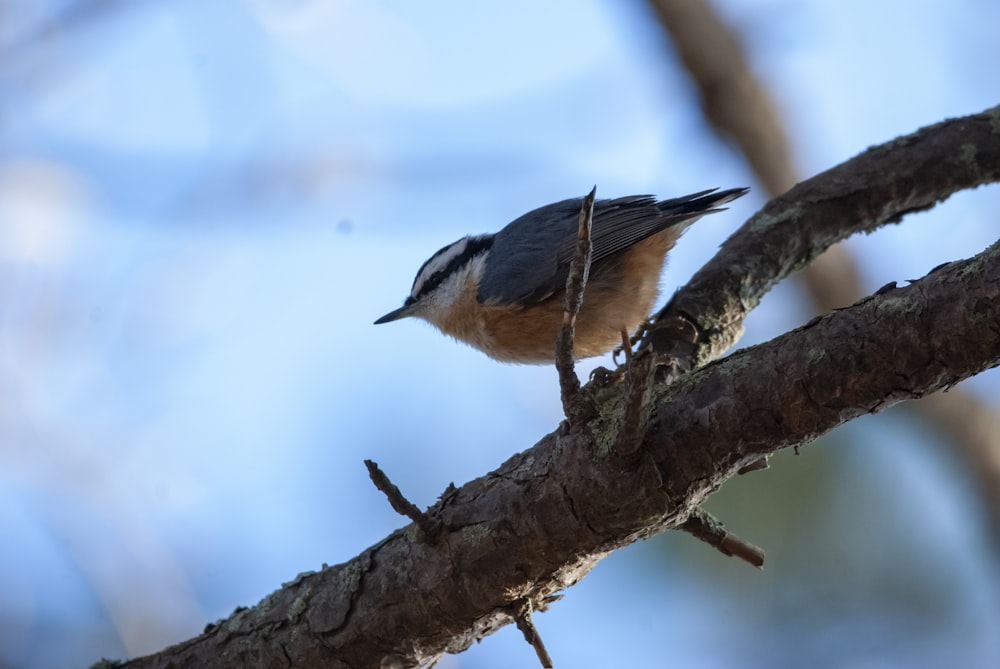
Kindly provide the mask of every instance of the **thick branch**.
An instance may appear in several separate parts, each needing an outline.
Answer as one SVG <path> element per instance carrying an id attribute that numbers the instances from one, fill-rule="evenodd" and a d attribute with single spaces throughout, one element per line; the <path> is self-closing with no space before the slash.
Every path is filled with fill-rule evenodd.
<path id="1" fill-rule="evenodd" d="M 763 345 L 741 351 L 654 391 L 655 412 L 639 459 L 606 458 L 601 455 L 615 426 L 621 386 L 603 390 L 606 410 L 583 431 L 564 436 L 555 432 L 488 475 L 467 484 L 432 509 L 444 523 L 443 535 L 434 547 L 417 541 L 409 528 L 400 530 L 348 563 L 303 575 L 253 607 L 213 626 L 202 636 L 151 657 L 130 662 L 127 666 L 284 667 L 288 665 L 336 667 L 416 666 L 449 651 L 458 651 L 511 620 L 511 607 L 526 599 L 540 609 L 549 595 L 576 582 L 608 551 L 683 523 L 694 507 L 743 464 L 784 447 L 801 444 L 856 416 L 944 388 L 1000 362 L 1000 247 L 999 243 L 971 260 L 953 263 L 904 288 L 891 289 Z"/>
<path id="2" fill-rule="evenodd" d="M 858 232 L 869 232 L 888 223 L 896 223 L 907 213 L 929 208 L 955 192 L 1000 180 L 1000 105 L 976 115 L 948 120 L 870 149 L 843 164 L 803 182 L 771 201 L 727 240 L 716 255 L 683 287 L 657 316 L 657 322 L 667 324 L 678 317 L 693 322 L 703 334 L 691 361 L 693 367 L 718 357 L 739 339 L 745 317 L 777 282 L 800 269 L 834 243 Z M 654 325 L 652 339 L 656 348 L 670 344 L 657 342 Z"/>

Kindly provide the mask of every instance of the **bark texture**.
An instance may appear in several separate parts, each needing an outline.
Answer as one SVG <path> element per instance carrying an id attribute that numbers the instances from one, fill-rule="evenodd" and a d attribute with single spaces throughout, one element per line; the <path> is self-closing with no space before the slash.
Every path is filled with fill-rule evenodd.
<path id="1" fill-rule="evenodd" d="M 994 107 L 979 114 L 950 119 L 878 146 L 799 184 L 767 204 L 728 239 L 713 258 L 682 288 L 657 316 L 657 323 L 669 324 L 676 317 L 693 323 L 702 335 L 690 361 L 696 365 L 713 360 L 730 348 L 742 334 L 743 319 L 775 284 L 805 266 L 833 244 L 859 232 L 870 232 L 884 225 L 900 222 L 906 214 L 931 208 L 955 192 L 1000 180 L 1000 107 Z"/>

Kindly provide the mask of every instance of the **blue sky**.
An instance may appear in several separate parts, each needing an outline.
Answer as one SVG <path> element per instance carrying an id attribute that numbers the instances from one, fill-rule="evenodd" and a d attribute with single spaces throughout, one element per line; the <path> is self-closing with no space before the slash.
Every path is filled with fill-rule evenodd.
<path id="1" fill-rule="evenodd" d="M 62 2 L 11 3 L 0 39 L 0 95 L 5 101 L 0 132 L 0 545 L 0 665 L 55 668 L 156 650 L 263 596 L 299 572 L 347 559 L 403 524 L 369 483 L 361 460 L 372 457 L 418 504 L 430 504 L 447 484 L 476 478 L 555 427 L 561 414 L 553 369 L 499 365 L 413 321 L 373 327 L 372 320 L 400 304 L 426 256 L 464 234 L 494 230 L 531 208 L 590 190 L 606 197 L 647 192 L 666 197 L 710 187 L 754 186 L 754 193 L 688 231 L 668 265 L 665 293 L 684 282 L 764 199 L 738 154 L 708 132 L 689 83 L 647 6 L 640 2 L 256 2 L 122 3 L 63 29 L 38 31 L 68 5 Z M 664 647 L 684 666 L 843 666 L 988 666 L 1000 637 L 995 556 L 967 477 L 933 435 L 889 414 L 860 421 L 781 465 L 725 487 L 719 503 L 772 557 L 763 576 L 672 534 L 607 559 L 537 623 L 559 666 L 660 666 Z M 728 2 L 716 3 L 744 40 L 755 68 L 778 101 L 804 178 L 876 144 L 945 118 L 997 105 L 996 8 L 988 2 Z M 974 254 L 996 239 L 997 187 L 957 195 L 939 208 L 851 243 L 868 288 L 919 277 L 941 262 Z M 768 339 L 811 317 L 800 289 L 780 285 L 751 317 L 743 345 Z M 489 667 L 535 662 L 516 630 L 509 629 L 440 666 Z M 995 398 L 997 377 L 990 371 L 966 385 Z M 914 551 L 887 562 L 886 531 L 900 544 Z M 798 546 L 835 541 L 819 560 Z M 796 518 L 788 504 L 811 509 L 812 522 Z M 837 576 L 842 593 L 816 587 Z"/>

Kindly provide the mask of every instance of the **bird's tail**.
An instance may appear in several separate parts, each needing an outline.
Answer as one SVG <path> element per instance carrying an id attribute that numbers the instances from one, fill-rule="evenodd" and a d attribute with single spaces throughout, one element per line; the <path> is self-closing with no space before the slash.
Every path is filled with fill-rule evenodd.
<path id="1" fill-rule="evenodd" d="M 728 203 L 748 193 L 750 189 L 745 187 L 724 190 L 720 191 L 716 188 L 657 202 L 657 207 L 664 215 L 673 216 L 688 214 L 695 214 L 700 215 L 722 211 L 721 205 Z"/>

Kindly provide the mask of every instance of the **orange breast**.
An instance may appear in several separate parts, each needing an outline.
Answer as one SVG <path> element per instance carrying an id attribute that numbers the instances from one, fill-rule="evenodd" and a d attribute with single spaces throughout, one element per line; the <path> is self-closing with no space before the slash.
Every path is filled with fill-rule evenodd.
<path id="1" fill-rule="evenodd" d="M 601 260 L 592 269 L 576 324 L 574 355 L 577 359 L 602 355 L 621 343 L 621 331 L 631 333 L 648 317 L 659 292 L 659 281 L 666 254 L 674 245 L 681 231 L 669 229 L 636 244 L 623 252 Z M 550 363 L 554 361 L 556 340 L 562 323 L 564 291 L 559 291 L 542 302 L 528 307 L 479 305 L 473 288 L 462 295 L 449 317 L 437 324 L 442 331 L 479 349 L 491 357 L 504 362 L 529 363 Z"/>

